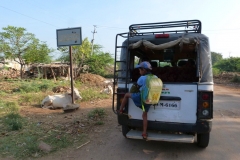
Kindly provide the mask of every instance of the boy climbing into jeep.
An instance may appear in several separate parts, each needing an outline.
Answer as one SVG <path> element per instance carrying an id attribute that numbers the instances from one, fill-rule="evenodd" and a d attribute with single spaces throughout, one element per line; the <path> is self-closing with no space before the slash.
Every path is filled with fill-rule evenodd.
<path id="1" fill-rule="evenodd" d="M 144 61 L 135 67 L 138 68 L 141 76 L 138 80 L 136 85 L 139 90 L 139 92 L 133 93 L 126 93 L 121 104 L 120 109 L 118 112 L 120 114 L 124 113 L 123 112 L 123 110 L 127 102 L 128 98 L 132 98 L 132 99 L 136 106 L 142 109 L 143 111 L 142 115 L 143 121 L 143 131 L 142 135 L 143 139 L 146 139 L 148 135 L 147 132 L 147 113 L 149 109 L 152 104 L 148 104 L 144 103 L 141 97 L 143 97 L 142 96 L 141 92 L 144 87 L 146 87 L 147 76 L 152 73 L 151 72 L 152 68 L 150 63 L 146 61 Z"/>

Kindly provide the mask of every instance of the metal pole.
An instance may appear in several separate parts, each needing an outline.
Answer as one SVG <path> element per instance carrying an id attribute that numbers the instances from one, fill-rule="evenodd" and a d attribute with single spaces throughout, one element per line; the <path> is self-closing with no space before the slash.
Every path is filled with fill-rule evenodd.
<path id="1" fill-rule="evenodd" d="M 74 104 L 73 91 L 73 74 L 72 61 L 72 46 L 69 46 L 70 62 L 70 70 L 71 84 L 71 90 L 72 104 Z"/>
<path id="2" fill-rule="evenodd" d="M 94 34 L 97 33 L 96 30 L 96 25 L 94 25 L 94 31 L 92 32 L 93 34 L 93 38 L 91 42 L 92 42 L 92 46 L 91 55 L 93 55 L 93 51 L 94 39 Z"/>

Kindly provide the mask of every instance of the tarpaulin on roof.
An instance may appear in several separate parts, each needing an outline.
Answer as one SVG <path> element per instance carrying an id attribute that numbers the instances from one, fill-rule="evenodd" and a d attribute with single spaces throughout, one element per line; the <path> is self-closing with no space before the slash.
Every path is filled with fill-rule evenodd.
<path id="1" fill-rule="evenodd" d="M 128 50 L 139 48 L 139 47 L 144 46 L 150 49 L 157 50 L 161 50 L 165 49 L 178 45 L 181 47 L 184 44 L 196 44 L 197 59 L 196 61 L 198 69 L 198 74 L 200 82 L 213 82 L 212 68 L 211 59 L 211 55 L 208 37 L 202 34 L 196 33 L 191 33 L 187 34 L 182 34 L 180 37 L 179 35 L 167 42 L 168 39 L 166 39 L 166 43 L 156 44 L 158 43 L 152 43 L 156 41 L 154 37 L 151 38 L 150 36 L 146 37 L 144 36 L 134 37 L 130 39 L 123 42 L 123 46 L 127 46 L 127 44 L 129 44 L 128 48 L 122 48 L 121 53 L 120 60 L 125 61 L 127 56 Z M 126 76 L 126 64 L 122 62 L 121 68 L 123 71 L 119 73 L 123 78 L 125 74 Z"/>
<path id="2" fill-rule="evenodd" d="M 129 47 L 129 49 L 134 49 L 138 48 L 143 45 L 144 46 L 150 49 L 157 50 L 161 50 L 172 47 L 178 44 L 181 46 L 183 44 L 187 44 L 198 43 L 198 40 L 194 38 L 186 38 L 182 37 L 184 38 L 179 38 L 176 40 L 161 44 L 159 44 L 157 45 L 150 42 L 146 40 L 139 40 L 138 42 L 130 44 Z"/>

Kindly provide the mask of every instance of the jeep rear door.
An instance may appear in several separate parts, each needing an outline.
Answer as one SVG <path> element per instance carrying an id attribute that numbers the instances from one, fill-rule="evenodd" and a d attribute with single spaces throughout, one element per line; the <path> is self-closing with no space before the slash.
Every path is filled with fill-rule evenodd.
<path id="1" fill-rule="evenodd" d="M 156 105 L 152 105 L 148 113 L 148 120 L 151 121 L 171 122 L 182 123 L 196 123 L 197 115 L 196 117 L 197 109 L 197 84 L 190 83 L 192 84 L 164 84 L 160 100 L 158 104 Z M 135 106 L 134 102 L 130 98 L 129 100 L 129 109 L 128 114 L 130 115 L 131 119 L 142 119 L 142 110 Z"/>

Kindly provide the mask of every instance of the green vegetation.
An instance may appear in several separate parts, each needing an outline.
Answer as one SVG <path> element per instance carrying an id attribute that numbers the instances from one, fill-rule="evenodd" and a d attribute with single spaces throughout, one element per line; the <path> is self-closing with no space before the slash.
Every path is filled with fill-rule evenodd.
<path id="1" fill-rule="evenodd" d="M 50 63 L 52 58 L 49 54 L 55 50 L 49 48 L 47 44 L 43 42 L 36 38 L 34 34 L 27 32 L 26 28 L 20 27 L 8 26 L 2 28 L 3 32 L 0 32 L 0 53 L 3 53 L 4 58 L 11 59 L 19 59 L 18 62 L 21 66 L 21 69 L 25 64 L 36 63 Z M 90 65 L 90 72 L 96 74 L 108 77 L 112 77 L 113 75 L 109 73 L 107 68 L 112 67 L 114 60 L 108 52 L 102 52 L 101 50 L 102 46 L 98 44 L 94 44 L 92 48 L 92 43 L 87 39 L 89 38 L 84 38 L 81 45 L 76 46 L 72 46 L 73 58 L 73 64 L 77 65 L 78 67 L 77 73 L 80 73 L 81 69 L 84 65 Z M 61 47 L 57 49 L 62 53 L 61 57 L 56 60 L 60 61 L 69 62 L 69 47 Z M 21 77 L 24 75 L 21 71 Z"/>
<path id="2" fill-rule="evenodd" d="M 44 98 L 45 97 L 50 94 L 53 94 L 52 89 L 53 87 L 58 86 L 66 86 L 70 87 L 70 86 L 69 82 L 59 82 L 61 81 L 54 82 L 50 80 L 33 80 L 29 81 L 7 81 L 12 84 L 10 85 L 12 86 L 11 90 L 2 91 L 1 89 L 0 94 L 2 97 L 2 99 L 7 98 L 10 93 L 20 97 L 15 101 L 21 105 L 32 105 L 39 106 L 41 102 Z M 87 88 L 83 89 L 82 85 L 80 82 L 76 82 L 74 86 L 74 87 L 78 88 L 78 89 L 80 93 L 83 98 L 81 101 L 86 101 L 98 99 L 102 99 L 109 98 L 110 95 L 104 94 L 98 94 L 100 93 L 100 89 L 94 86 L 88 85 L 89 86 L 84 85 L 84 88 Z M 1 101 L 1 96 L 0 99 Z"/>
<path id="3" fill-rule="evenodd" d="M 45 154 L 47 154 L 41 150 L 38 146 L 39 146 L 40 142 L 46 142 L 50 145 L 52 149 L 51 152 L 53 152 L 67 147 L 71 145 L 75 146 L 83 143 L 86 136 L 83 134 L 78 134 L 73 136 L 65 131 L 67 129 L 61 126 L 54 126 L 54 128 L 48 129 L 48 130 L 37 123 L 31 122 L 23 119 L 23 118 L 16 114 L 17 115 L 11 116 L 15 118 L 17 118 L 16 117 L 25 121 L 21 128 L 18 128 L 18 132 L 14 131 L 10 132 L 7 132 L 1 129 L 1 133 L 6 135 L 1 137 L 0 140 L 0 155 L 5 156 L 9 156 L 9 155 L 13 156 L 18 159 L 25 159 L 31 157 L 40 157 L 44 155 Z"/>
<path id="4" fill-rule="evenodd" d="M 94 120 L 94 124 L 97 125 L 102 125 L 105 123 L 102 121 L 106 115 L 106 113 L 104 109 L 99 108 L 95 108 L 95 109 L 89 112 L 88 114 L 88 118 L 92 120 Z"/>
<path id="5" fill-rule="evenodd" d="M 32 80 L 14 80 L 2 78 L 0 84 L 3 88 L 0 92 L 0 157 L 13 157 L 17 159 L 24 159 L 43 156 L 48 153 L 41 151 L 38 145 L 42 142 L 47 142 L 52 148 L 51 152 L 57 151 L 66 147 L 80 145 L 85 141 L 86 137 L 85 133 L 78 128 L 80 120 L 74 119 L 70 126 L 61 124 L 58 125 L 51 122 L 45 124 L 30 116 L 25 117 L 21 107 L 38 107 L 45 96 L 53 94 L 52 88 L 58 86 L 70 87 L 70 81 L 60 81 L 54 82 L 51 80 L 36 79 Z M 32 33 L 28 33 L 26 29 L 21 27 L 8 26 L 3 28 L 1 33 L 0 31 L 0 53 L 7 59 L 17 59 L 22 68 L 25 64 L 34 63 L 51 63 L 51 58 L 50 53 L 54 50 L 49 48 L 45 42 L 42 42 L 38 39 Z M 92 53 L 92 43 L 85 38 L 80 46 L 72 46 L 73 56 L 73 62 L 80 69 L 75 72 L 80 72 L 81 66 L 86 65 L 90 66 L 89 72 L 108 77 L 112 77 L 111 69 L 114 61 L 110 54 L 101 51 L 102 46 L 94 43 Z M 87 84 L 76 81 L 74 85 L 80 92 L 80 93 L 83 98 L 81 101 L 85 101 L 108 98 L 110 97 L 110 95 L 100 94 L 100 88 Z M 105 110 L 101 109 L 95 109 L 88 113 L 88 118 L 86 123 L 90 128 L 93 125 L 103 125 L 104 123 L 103 119 L 106 114 Z M 69 62 L 69 52 L 68 47 L 62 47 L 58 49 L 63 53 L 59 60 Z M 21 72 L 21 77 L 23 77 L 23 72 Z M 76 101 L 76 103 L 80 103 L 80 101 Z"/>
<path id="6" fill-rule="evenodd" d="M 52 88 L 56 86 L 70 86 L 69 82 L 59 82 L 61 81 L 54 82 L 51 80 L 40 80 L 38 79 L 27 81 L 19 80 L 9 80 L 0 82 L 0 85 L 6 85 L 7 89 L 0 91 L 0 140 L 0 157 L 7 157 L 11 156 L 17 159 L 23 159 L 37 157 L 41 157 L 47 154 L 38 147 L 41 142 L 47 143 L 53 149 L 49 152 L 54 152 L 70 146 L 73 147 L 79 146 L 85 142 L 87 138 L 86 133 L 77 127 L 79 122 L 87 124 L 86 128 L 98 125 L 103 125 L 104 121 L 103 120 L 106 114 L 105 110 L 101 109 L 94 109 L 87 114 L 89 120 L 80 120 L 76 117 L 67 125 L 49 122 L 41 122 L 37 119 L 33 119 L 30 117 L 25 117 L 18 112 L 22 107 L 26 105 L 34 107 L 38 107 L 45 96 L 49 94 L 53 94 Z M 79 89 L 84 100 L 85 101 L 104 98 L 109 98 L 109 95 L 103 94 L 99 94 L 100 89 L 96 87 L 84 85 L 77 81 L 74 86 Z"/>
<path id="7" fill-rule="evenodd" d="M 217 68 L 212 68 L 213 75 L 215 76 L 220 74 L 221 73 L 219 69 Z"/>
<path id="8" fill-rule="evenodd" d="M 36 93 L 29 93 L 21 94 L 19 99 L 19 103 L 22 105 L 31 105 L 40 106 L 40 105 L 42 101 L 46 96 L 46 94 L 42 92 L 38 92 Z"/>
<path id="9" fill-rule="evenodd" d="M 0 102 L 0 115 L 4 114 L 17 113 L 18 113 L 19 109 L 19 107 L 17 103 L 18 102 L 14 102 L 4 101 L 3 98 Z"/>
<path id="10" fill-rule="evenodd" d="M 88 113 L 88 118 L 93 119 L 104 118 L 104 117 L 106 114 L 105 110 L 100 108 L 97 108 L 93 110 Z"/>
<path id="11" fill-rule="evenodd" d="M 231 72 L 240 72 L 240 58 L 238 57 L 232 57 L 224 59 L 223 59 L 217 62 L 213 65 L 213 67 L 219 69 L 222 73 L 222 71 Z"/>
<path id="12" fill-rule="evenodd" d="M 214 52 L 211 52 L 212 64 L 213 65 L 217 62 L 218 62 L 223 59 L 222 54 Z"/>
<path id="13" fill-rule="evenodd" d="M 89 72 L 100 75 L 104 77 L 111 77 L 113 76 L 108 74 L 107 68 L 111 67 L 111 65 L 113 65 L 114 60 L 111 56 L 110 53 L 104 52 L 101 51 L 102 46 L 98 45 L 99 44 L 94 44 L 93 49 L 93 53 L 91 53 L 92 49 L 91 50 L 92 47 L 91 42 L 87 39 L 89 38 L 85 38 L 83 41 L 81 46 L 73 46 L 72 48 L 72 52 L 74 52 L 73 59 L 73 63 L 77 65 L 80 69 L 83 65 L 89 65 Z M 69 63 L 69 51 L 68 47 L 60 47 L 59 49 L 62 53 L 62 55 L 58 60 L 64 61 L 68 61 Z"/>
<path id="14" fill-rule="evenodd" d="M 40 42 L 37 38 L 36 39 L 34 34 L 30 33 L 28 33 L 26 29 L 22 27 L 7 26 L 2 28 L 3 32 L 0 32 L 0 53 L 4 54 L 5 58 L 12 59 L 17 59 L 16 62 L 18 62 L 21 66 L 21 70 L 22 71 L 22 68 L 25 64 L 30 63 L 34 63 L 38 62 L 39 63 L 43 62 L 48 63 L 51 61 L 51 57 L 49 55 L 53 50 L 54 49 L 49 49 L 46 43 L 44 42 Z M 21 79 L 23 74 L 23 73 L 21 71 L 21 75 Z"/>
<path id="15" fill-rule="evenodd" d="M 6 115 L 3 120 L 3 123 L 6 127 L 7 125 L 7 127 L 9 131 L 13 131 L 22 129 L 24 121 L 24 119 L 17 113 L 10 113 Z"/>
<path id="16" fill-rule="evenodd" d="M 105 53 L 101 52 L 97 54 L 95 54 L 93 55 L 86 60 L 86 65 L 87 63 L 90 67 L 90 72 L 96 74 L 103 76 L 105 76 L 109 73 L 106 72 L 106 67 L 109 66 L 114 63 L 113 59 L 109 53 Z"/>
<path id="17" fill-rule="evenodd" d="M 81 92 L 81 96 L 84 98 L 80 101 L 87 101 L 97 99 L 104 99 L 109 97 L 111 95 L 103 94 L 99 94 L 99 90 L 98 92 L 97 88 L 90 88 L 87 90 L 82 90 Z"/>
<path id="18" fill-rule="evenodd" d="M 43 91 L 41 92 L 46 92 L 47 90 L 51 90 L 53 87 L 57 85 L 57 84 L 50 80 L 34 80 L 32 81 L 22 81 L 19 83 L 17 84 L 19 85 L 18 90 L 15 91 L 18 92 L 25 93 L 36 92 L 34 93 L 38 92 Z"/>
<path id="19" fill-rule="evenodd" d="M 213 58 L 215 57 L 216 61 L 212 64 L 214 64 L 213 67 L 213 75 L 215 76 L 219 75 L 224 72 L 231 72 L 236 73 L 234 77 L 232 78 L 231 82 L 238 83 L 240 82 L 240 76 L 237 75 L 237 72 L 240 72 L 240 58 L 238 57 L 232 57 L 224 59 L 222 59 L 222 55 L 220 54 L 215 54 L 217 53 L 213 54 L 212 55 L 212 56 L 215 55 Z"/>

